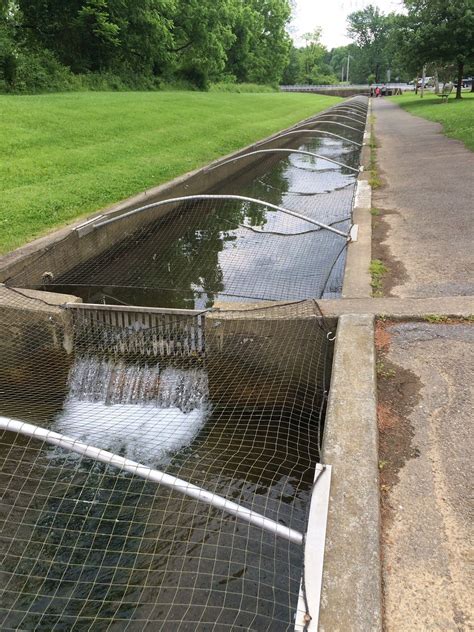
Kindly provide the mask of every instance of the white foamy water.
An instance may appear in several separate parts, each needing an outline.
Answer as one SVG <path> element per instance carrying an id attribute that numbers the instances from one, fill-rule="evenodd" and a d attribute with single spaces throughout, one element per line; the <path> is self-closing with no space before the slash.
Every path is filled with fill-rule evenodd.
<path id="1" fill-rule="evenodd" d="M 69 380 L 70 392 L 64 407 L 51 429 L 97 447 L 105 449 L 130 459 L 149 464 L 167 461 L 172 453 L 190 444 L 204 424 L 208 415 L 207 374 L 201 369 L 182 369 L 167 367 L 161 370 L 159 365 L 146 366 L 132 365 L 87 357 L 77 360 L 70 373 Z"/>

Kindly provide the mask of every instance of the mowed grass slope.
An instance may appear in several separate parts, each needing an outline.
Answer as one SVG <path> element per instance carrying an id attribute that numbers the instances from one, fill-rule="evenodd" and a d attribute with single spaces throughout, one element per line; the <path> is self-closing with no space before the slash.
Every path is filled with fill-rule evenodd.
<path id="1" fill-rule="evenodd" d="M 448 136 L 462 141 L 470 150 L 474 151 L 474 93 L 464 92 L 462 100 L 456 100 L 454 93 L 449 97 L 448 103 L 442 103 L 441 98 L 430 93 L 422 99 L 418 96 L 413 94 L 409 94 L 397 97 L 393 97 L 393 100 L 410 113 L 442 124 L 444 133 Z"/>
<path id="2" fill-rule="evenodd" d="M 205 164 L 216 158 L 260 139 L 324 109 L 337 102 L 338 98 L 306 94 L 262 93 L 254 94 L 181 92 L 135 93 L 77 93 L 31 96 L 0 96 L 0 253 L 4 253 L 52 229 Z"/>

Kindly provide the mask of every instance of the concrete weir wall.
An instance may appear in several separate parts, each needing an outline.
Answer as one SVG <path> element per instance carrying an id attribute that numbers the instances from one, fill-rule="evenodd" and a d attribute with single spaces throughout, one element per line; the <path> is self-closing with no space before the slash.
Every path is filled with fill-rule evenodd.
<path id="1" fill-rule="evenodd" d="M 377 429 L 375 351 L 374 342 L 374 315 L 348 315 L 339 318 L 331 384 L 323 445 L 322 461 L 332 466 L 333 472 L 330 495 L 320 619 L 320 630 L 326 632 L 365 632 L 381 630 L 381 585 L 379 535 L 380 523 L 378 477 L 378 433 Z"/>
<path id="2" fill-rule="evenodd" d="M 68 372 L 71 360 L 73 329 L 71 315 L 61 307 L 64 303 L 80 301 L 76 297 L 55 293 L 40 292 L 29 290 L 15 291 L 0 284 L 0 392 L 17 393 L 20 398 L 30 391 L 30 385 L 47 378 L 48 383 L 58 392 L 65 391 Z"/>

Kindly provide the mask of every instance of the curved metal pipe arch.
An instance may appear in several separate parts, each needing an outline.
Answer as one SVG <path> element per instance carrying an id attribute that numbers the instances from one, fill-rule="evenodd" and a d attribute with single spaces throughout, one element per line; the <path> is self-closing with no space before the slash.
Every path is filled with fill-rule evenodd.
<path id="1" fill-rule="evenodd" d="M 318 121 L 306 122 L 306 125 L 315 125 L 319 124 L 326 125 L 334 125 L 342 127 L 356 132 L 359 134 L 363 134 L 363 130 L 359 128 L 360 129 L 356 128 L 350 126 L 346 124 L 335 121 L 326 121 L 316 120 Z M 298 129 L 297 127 L 294 129 Z"/>
<path id="2" fill-rule="evenodd" d="M 338 113 L 340 112 L 349 113 L 358 118 L 361 119 L 361 122 L 365 122 L 366 118 L 366 115 L 360 114 L 356 111 L 355 112 L 352 108 L 342 107 L 343 106 L 336 108 L 326 113 L 329 114 L 333 114 L 333 112 L 337 112 Z"/>
<path id="3" fill-rule="evenodd" d="M 276 139 L 281 138 L 288 135 L 294 134 L 311 133 L 314 135 L 325 135 L 339 139 L 354 145 L 362 148 L 363 144 L 340 135 L 330 132 L 323 130 L 318 130 L 304 129 L 298 130 L 292 130 L 284 133 L 276 137 Z"/>
<path id="4" fill-rule="evenodd" d="M 340 114 L 336 112 L 332 113 L 328 113 L 322 114 L 317 117 L 315 117 L 315 119 L 320 120 L 325 119 L 329 117 L 337 117 L 342 119 L 346 119 L 353 122 L 360 124 L 364 124 L 365 127 L 365 121 L 361 121 L 353 117 L 349 116 L 345 114 Z"/>
<path id="5" fill-rule="evenodd" d="M 249 157 L 249 156 L 264 153 L 296 153 L 313 157 L 323 160 L 358 173 L 360 172 L 360 168 L 356 168 L 316 153 L 304 150 L 288 148 L 270 148 L 268 149 L 255 150 L 229 159 L 209 169 L 212 170 L 235 161 Z"/>
<path id="6" fill-rule="evenodd" d="M 202 194 L 200 195 L 194 195 L 172 198 L 149 204 L 105 220 L 93 224 L 93 229 L 97 229 L 115 222 L 130 216 L 168 204 L 201 200 L 234 200 L 250 202 L 273 209 L 288 215 L 315 225 L 334 233 L 349 241 L 351 234 L 340 231 L 328 225 L 298 213 L 277 205 L 250 197 L 235 195 Z"/>

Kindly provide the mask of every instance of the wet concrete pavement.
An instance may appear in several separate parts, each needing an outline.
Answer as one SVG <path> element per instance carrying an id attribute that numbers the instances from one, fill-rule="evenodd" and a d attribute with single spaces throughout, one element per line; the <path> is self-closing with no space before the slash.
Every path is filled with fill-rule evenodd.
<path id="1" fill-rule="evenodd" d="M 385 628 L 388 632 L 425 631 L 462 631 L 471 629 L 473 581 L 472 550 L 472 529 L 474 509 L 470 492 L 473 475 L 472 454 L 473 449 L 472 424 L 474 369 L 474 326 L 470 324 L 434 324 L 417 322 L 396 324 L 385 327 L 382 339 L 379 334 L 379 402 L 380 454 L 383 508 L 383 571 L 385 606 Z M 380 355 L 380 340 L 386 352 Z"/>
<path id="2" fill-rule="evenodd" d="M 389 100 L 373 98 L 373 112 L 376 118 L 375 133 L 378 146 L 377 161 L 384 186 L 374 191 L 373 206 L 381 210 L 380 220 L 385 226 L 386 263 L 393 273 L 391 295 L 403 297 L 454 296 L 474 294 L 474 207 L 472 191 L 474 168 L 474 154 L 459 141 L 443 136 L 441 125 L 411 115 Z"/>

